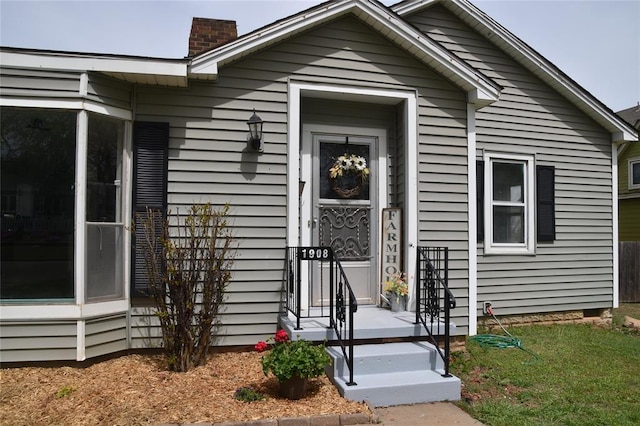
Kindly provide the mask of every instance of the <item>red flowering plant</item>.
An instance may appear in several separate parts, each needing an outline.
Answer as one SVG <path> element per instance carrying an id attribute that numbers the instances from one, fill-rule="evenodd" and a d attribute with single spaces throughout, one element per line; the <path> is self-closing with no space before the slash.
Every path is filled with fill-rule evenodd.
<path id="1" fill-rule="evenodd" d="M 309 341 L 302 339 L 291 341 L 286 331 L 282 330 L 278 330 L 273 338 L 268 339 L 269 341 L 273 340 L 273 345 L 263 341 L 258 342 L 255 346 L 256 351 L 260 352 L 264 352 L 271 348 L 261 359 L 262 368 L 265 375 L 271 373 L 281 382 L 293 377 L 306 378 L 318 377 L 324 373 L 326 367 L 331 360 L 325 350 L 323 345 L 314 345 Z"/>

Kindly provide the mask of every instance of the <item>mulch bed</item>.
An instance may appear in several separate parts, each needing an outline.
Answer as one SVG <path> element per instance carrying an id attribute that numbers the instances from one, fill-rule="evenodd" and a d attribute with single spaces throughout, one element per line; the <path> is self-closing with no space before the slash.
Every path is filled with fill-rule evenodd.
<path id="1" fill-rule="evenodd" d="M 261 355 L 255 352 L 230 352 L 213 354 L 207 364 L 185 373 L 174 373 L 167 371 L 161 355 L 128 355 L 94 364 L 86 368 L 64 367 L 35 367 L 3 368 L 0 372 L 0 425 L 95 425 L 99 424 L 130 425 L 171 423 L 224 422 L 242 422 L 264 419 L 332 414 L 370 413 L 366 404 L 344 400 L 326 377 L 312 379 L 307 397 L 297 401 L 286 400 L 278 395 L 278 383 L 274 377 L 264 377 L 259 362 Z M 266 400 L 251 402 L 234 400 L 234 392 L 241 387 L 249 387 L 265 394 Z"/>

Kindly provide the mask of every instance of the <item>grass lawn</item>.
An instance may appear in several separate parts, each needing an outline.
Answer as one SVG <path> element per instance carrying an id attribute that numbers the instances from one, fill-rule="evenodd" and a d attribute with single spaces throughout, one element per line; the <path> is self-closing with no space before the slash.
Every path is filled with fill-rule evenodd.
<path id="1" fill-rule="evenodd" d="M 483 423 L 492 425 L 640 425 L 640 332 L 620 328 L 624 314 L 640 318 L 640 304 L 626 304 L 614 311 L 613 327 L 607 329 L 575 324 L 507 328 L 509 332 L 520 339 L 523 347 L 539 356 L 539 361 L 528 352 L 513 347 L 501 349 L 482 347 L 470 337 L 465 351 L 453 354 L 452 373 L 460 377 L 463 383 L 462 400 L 457 404 Z"/>

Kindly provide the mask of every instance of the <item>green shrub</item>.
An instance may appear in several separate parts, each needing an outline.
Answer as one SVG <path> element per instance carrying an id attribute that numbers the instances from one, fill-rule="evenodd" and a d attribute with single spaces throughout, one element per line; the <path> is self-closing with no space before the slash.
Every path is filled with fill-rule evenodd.
<path id="1" fill-rule="evenodd" d="M 271 349 L 261 360 L 261 364 L 265 375 L 271 373 L 281 382 L 293 377 L 308 378 L 317 377 L 325 373 L 325 367 L 330 363 L 330 358 L 326 352 L 323 345 L 314 345 L 310 342 L 303 339 L 293 341 L 289 340 L 287 333 L 283 330 L 279 330 L 275 335 L 274 342 Z M 260 342 L 256 345 L 256 349 L 260 352 L 264 351 L 270 347 L 266 342 Z"/>
<path id="2" fill-rule="evenodd" d="M 264 395 L 260 392 L 248 387 L 241 387 L 235 391 L 234 399 L 241 401 L 247 402 L 251 402 L 258 401 L 266 399 Z"/>

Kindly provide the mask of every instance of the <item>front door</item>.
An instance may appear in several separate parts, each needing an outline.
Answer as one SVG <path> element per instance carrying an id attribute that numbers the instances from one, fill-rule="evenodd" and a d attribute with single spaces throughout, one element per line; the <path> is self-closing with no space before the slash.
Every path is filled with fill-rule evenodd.
<path id="1" fill-rule="evenodd" d="M 359 304 L 377 304 L 377 272 L 378 186 L 379 182 L 378 163 L 378 138 L 374 136 L 341 135 L 313 133 L 312 138 L 312 199 L 310 204 L 312 219 L 312 241 L 314 246 L 330 246 L 341 263 Z M 313 306 L 326 305 L 329 296 L 328 289 L 329 274 L 327 269 L 320 267 L 311 271 L 311 302 Z"/>

